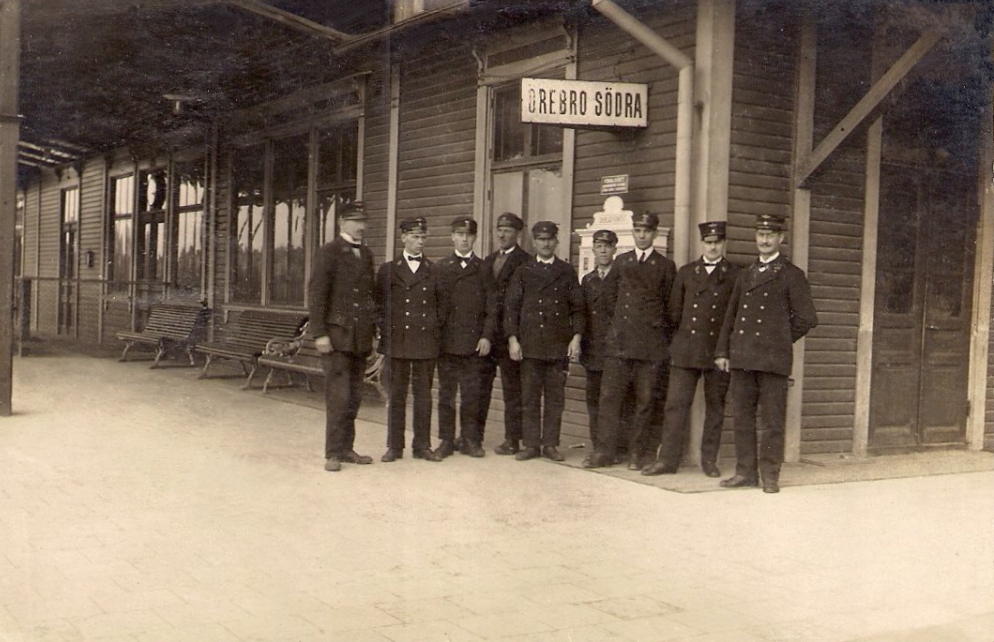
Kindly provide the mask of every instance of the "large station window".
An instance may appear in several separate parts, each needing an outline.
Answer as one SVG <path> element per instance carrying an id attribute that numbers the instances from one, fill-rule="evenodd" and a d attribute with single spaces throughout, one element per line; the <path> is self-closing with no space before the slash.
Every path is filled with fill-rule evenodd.
<path id="1" fill-rule="evenodd" d="M 231 236 L 233 242 L 231 283 L 232 287 L 231 301 L 258 304 L 261 299 L 262 273 L 262 261 L 264 242 L 263 218 L 264 208 L 263 198 L 265 146 L 260 144 L 234 150 L 232 160 L 232 179 L 234 197 Z"/>
<path id="2" fill-rule="evenodd" d="M 575 47 L 573 40 L 561 26 L 550 23 L 534 30 L 504 36 L 481 57 L 483 63 L 478 100 L 484 101 L 488 118 L 477 126 L 486 128 L 486 149 L 478 149 L 477 166 L 486 168 L 477 185 L 482 216 L 487 230 L 500 214 L 507 211 L 517 214 L 525 221 L 527 230 L 537 220 L 550 220 L 560 224 L 561 240 L 567 239 L 571 221 L 571 191 L 573 130 L 557 126 L 530 124 L 521 122 L 521 77 L 575 78 L 575 59 L 571 52 Z M 561 241 L 557 254 L 563 259 L 569 259 L 570 243 Z M 522 243 L 529 250 L 530 234 L 522 234 Z M 494 247 L 483 247 L 487 252 Z"/>
<path id="3" fill-rule="evenodd" d="M 148 281 L 165 280 L 165 262 L 166 258 L 165 247 L 166 237 L 165 233 L 166 203 L 168 195 L 167 175 L 164 169 L 141 171 L 138 197 L 138 219 L 136 279 L 140 281 Z"/>
<path id="4" fill-rule="evenodd" d="M 357 198 L 360 153 L 358 119 L 349 119 L 338 123 L 312 128 L 233 149 L 231 159 L 233 194 L 231 228 L 232 246 L 230 302 L 234 303 L 297 307 L 305 305 L 305 289 L 307 277 L 307 253 L 319 245 L 331 241 L 337 233 L 335 226 L 336 212 L 341 205 Z"/>
<path id="5" fill-rule="evenodd" d="M 203 161 L 177 164 L 174 171 L 174 181 L 176 185 L 175 228 L 175 285 L 178 291 L 189 294 L 200 294 L 203 289 L 203 278 L 205 259 L 205 238 L 206 230 L 204 210 L 205 183 Z"/>
<path id="6" fill-rule="evenodd" d="M 78 277 L 80 192 L 78 185 L 61 191 L 60 242 L 58 328 L 60 334 L 71 332 L 75 326 L 75 296 L 76 292 L 74 280 Z"/>
<path id="7" fill-rule="evenodd" d="M 132 260 L 134 255 L 133 240 L 134 206 L 134 175 L 128 175 L 117 177 L 111 179 L 109 241 L 110 255 L 108 260 L 107 279 L 112 282 L 123 283 L 132 281 L 131 274 Z"/>

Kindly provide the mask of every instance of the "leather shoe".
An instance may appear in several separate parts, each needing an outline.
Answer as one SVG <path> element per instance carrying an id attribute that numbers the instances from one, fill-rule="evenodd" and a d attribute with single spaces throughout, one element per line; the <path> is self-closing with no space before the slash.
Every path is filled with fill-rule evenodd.
<path id="1" fill-rule="evenodd" d="M 604 454 L 595 452 L 587 456 L 581 463 L 581 468 L 592 469 L 606 467 L 612 465 L 614 459 Z"/>
<path id="2" fill-rule="evenodd" d="M 667 475 L 676 474 L 678 467 L 672 466 L 660 461 L 656 461 L 642 470 L 641 474 L 646 476 Z"/>
<path id="3" fill-rule="evenodd" d="M 438 454 L 430 449 L 416 449 L 412 451 L 412 456 L 416 459 L 423 459 L 427 461 L 436 462 L 442 461 L 442 457 Z"/>
<path id="4" fill-rule="evenodd" d="M 737 474 L 732 477 L 721 481 L 720 486 L 724 488 L 732 488 L 755 487 L 759 485 L 756 479 L 742 476 L 742 475 Z"/>
<path id="5" fill-rule="evenodd" d="M 327 458 L 324 467 L 325 470 L 331 472 L 336 472 L 341 470 L 341 463 L 338 457 L 331 457 Z"/>
<path id="6" fill-rule="evenodd" d="M 504 441 L 494 449 L 494 452 L 499 455 L 510 455 L 519 453 L 519 444 L 518 440 L 509 440 Z"/>
<path id="7" fill-rule="evenodd" d="M 480 444 L 467 441 L 464 444 L 464 448 L 461 452 L 466 455 L 476 458 L 481 458 L 485 456 L 485 451 Z"/>
<path id="8" fill-rule="evenodd" d="M 633 453 L 629 457 L 628 469 L 634 471 L 638 471 L 642 469 L 645 465 L 642 458 L 639 454 Z"/>
<path id="9" fill-rule="evenodd" d="M 705 475 L 709 477 L 715 478 L 720 477 L 720 470 L 714 462 L 702 462 L 702 469 Z"/>
<path id="10" fill-rule="evenodd" d="M 386 452 L 381 458 L 381 462 L 389 463 L 397 460 L 403 457 L 403 449 L 389 448 Z"/>
<path id="11" fill-rule="evenodd" d="M 342 462 L 362 465 L 371 464 L 373 461 L 371 457 L 364 455 L 360 455 L 354 451 L 351 451 L 339 457 Z"/>
<path id="12" fill-rule="evenodd" d="M 553 446 L 545 446 L 542 450 L 542 455 L 546 458 L 553 461 L 560 462 L 564 461 L 565 457 L 558 451 L 557 447 Z"/>
<path id="13" fill-rule="evenodd" d="M 461 436 L 458 436 L 453 443 L 454 449 L 462 453 L 467 444 L 468 440 Z"/>
<path id="14" fill-rule="evenodd" d="M 456 450 L 455 446 L 453 442 L 449 440 L 441 440 L 439 446 L 434 450 L 435 454 L 444 459 L 445 458 L 452 455 Z"/>
<path id="15" fill-rule="evenodd" d="M 515 459 L 519 461 L 524 461 L 536 458 L 541 456 L 540 448 L 534 448 L 528 447 L 515 454 Z"/>
<path id="16" fill-rule="evenodd" d="M 770 480 L 764 479 L 762 484 L 763 492 L 766 493 L 779 493 L 780 490 L 779 485 L 777 480 Z"/>

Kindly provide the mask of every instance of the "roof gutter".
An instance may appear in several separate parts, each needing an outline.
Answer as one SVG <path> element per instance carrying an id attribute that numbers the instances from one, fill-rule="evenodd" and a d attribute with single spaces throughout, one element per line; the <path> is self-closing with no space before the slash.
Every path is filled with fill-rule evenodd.
<path id="1" fill-rule="evenodd" d="M 675 262 L 680 266 L 690 261 L 690 244 L 693 118 L 694 64 L 692 59 L 616 4 L 611 0 L 591 0 L 592 7 L 679 71 L 677 124 L 675 158 L 674 190 L 673 256 Z"/>

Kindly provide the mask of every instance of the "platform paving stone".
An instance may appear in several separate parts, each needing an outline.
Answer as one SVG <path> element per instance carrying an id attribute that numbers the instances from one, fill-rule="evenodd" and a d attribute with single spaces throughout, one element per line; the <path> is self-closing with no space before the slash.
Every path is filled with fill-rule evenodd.
<path id="1" fill-rule="evenodd" d="M 719 492 L 694 468 L 681 469 L 672 488 L 612 468 L 610 475 L 578 469 L 584 450 L 566 448 L 567 465 L 487 455 L 481 460 L 456 455 L 439 464 L 410 459 L 323 472 L 323 412 L 306 393 L 241 391 L 236 380 L 198 380 L 193 369 L 148 370 L 147 364 L 63 353 L 14 359 L 14 417 L 0 418 L 0 642 L 926 642 L 992 642 L 994 634 L 994 455 L 944 452 L 933 461 L 914 455 L 859 462 L 821 458 L 789 467 L 783 493 L 772 497 L 757 491 Z M 370 399 L 358 423 L 357 450 L 379 459 L 385 440 L 382 403 Z M 502 438 L 499 423 L 490 422 L 487 449 Z"/>

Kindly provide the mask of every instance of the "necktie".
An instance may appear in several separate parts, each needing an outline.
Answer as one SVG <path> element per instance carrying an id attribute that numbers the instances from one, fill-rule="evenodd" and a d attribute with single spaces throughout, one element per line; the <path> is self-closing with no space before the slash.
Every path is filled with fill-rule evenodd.
<path id="1" fill-rule="evenodd" d="M 604 269 L 599 269 L 598 272 L 599 278 L 603 280 L 604 279 L 606 278 L 607 273 Z"/>
<path id="2" fill-rule="evenodd" d="M 423 261 L 423 256 L 408 256 L 407 259 L 409 261 L 419 262 L 419 263 Z"/>
<path id="3" fill-rule="evenodd" d="M 640 255 L 639 260 L 639 264 L 644 264 L 646 260 L 647 255 L 648 254 L 644 252 Z"/>
<path id="4" fill-rule="evenodd" d="M 495 260 L 493 270 L 494 277 L 497 278 L 499 275 L 507 259 L 507 254 L 503 252 L 498 254 Z"/>

